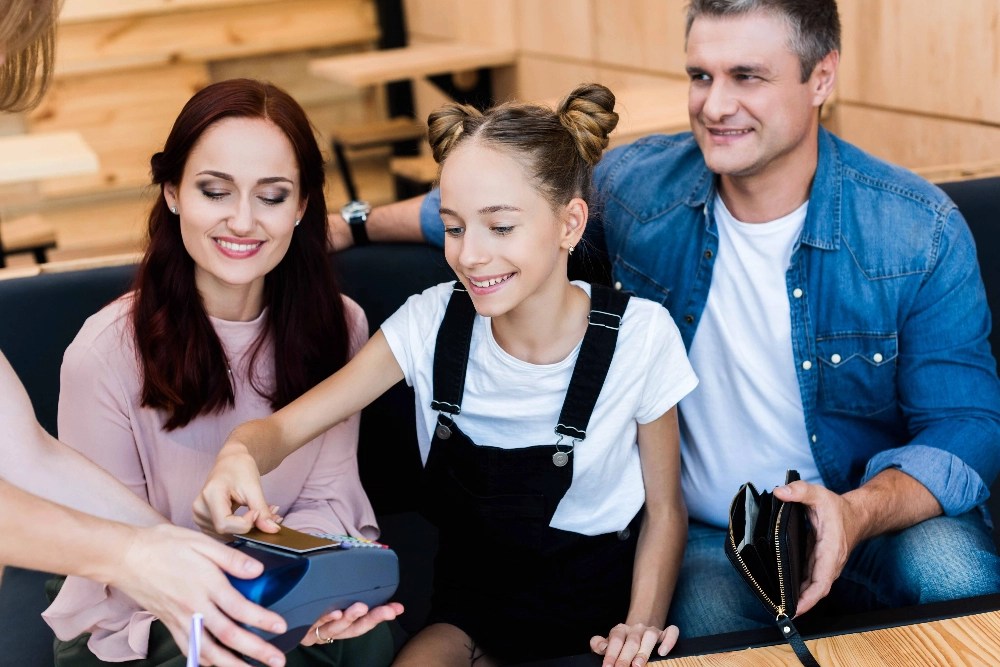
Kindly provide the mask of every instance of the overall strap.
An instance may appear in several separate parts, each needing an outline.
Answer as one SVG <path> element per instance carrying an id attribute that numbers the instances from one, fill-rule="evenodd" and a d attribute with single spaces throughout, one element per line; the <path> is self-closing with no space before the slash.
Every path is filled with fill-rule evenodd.
<path id="1" fill-rule="evenodd" d="M 474 321 L 476 312 L 468 293 L 459 281 L 454 281 L 453 290 L 437 335 L 434 357 L 432 409 L 453 416 L 460 413 Z"/>
<path id="2" fill-rule="evenodd" d="M 621 321 L 629 300 L 629 295 L 595 283 L 591 288 L 591 310 L 588 316 L 589 322 L 555 431 L 559 434 L 577 440 L 584 440 L 587 426 L 607 376 L 614 354 Z"/>

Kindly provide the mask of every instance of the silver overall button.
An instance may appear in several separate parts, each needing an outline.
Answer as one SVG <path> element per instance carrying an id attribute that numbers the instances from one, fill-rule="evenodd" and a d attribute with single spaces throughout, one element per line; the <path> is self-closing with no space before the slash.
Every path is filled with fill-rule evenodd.
<path id="1" fill-rule="evenodd" d="M 569 457 L 568 452 L 556 451 L 552 456 L 552 460 L 553 464 L 557 467 L 564 467 L 568 463 Z"/>
<path id="2" fill-rule="evenodd" d="M 435 429 L 435 435 L 440 439 L 444 440 L 449 439 L 452 434 L 451 429 L 447 425 L 439 423 Z"/>

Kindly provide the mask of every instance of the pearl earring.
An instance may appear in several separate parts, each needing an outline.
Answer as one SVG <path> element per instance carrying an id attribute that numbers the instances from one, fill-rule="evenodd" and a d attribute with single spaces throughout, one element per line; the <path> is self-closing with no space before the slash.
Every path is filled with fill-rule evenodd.
<path id="1" fill-rule="evenodd" d="M 298 227 L 301 221 L 301 219 L 296 219 L 293 226 Z"/>
<path id="2" fill-rule="evenodd" d="M 176 215 L 177 213 L 177 208 L 174 206 L 173 206 L 169 209 L 172 214 Z"/>

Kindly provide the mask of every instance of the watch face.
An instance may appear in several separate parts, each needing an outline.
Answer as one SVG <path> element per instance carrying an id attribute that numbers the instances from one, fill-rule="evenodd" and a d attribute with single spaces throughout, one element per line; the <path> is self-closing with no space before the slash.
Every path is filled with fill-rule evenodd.
<path id="1" fill-rule="evenodd" d="M 364 222 L 371 209 L 370 205 L 366 202 L 360 201 L 353 201 L 345 205 L 341 210 L 341 216 L 349 223 L 353 223 Z"/>

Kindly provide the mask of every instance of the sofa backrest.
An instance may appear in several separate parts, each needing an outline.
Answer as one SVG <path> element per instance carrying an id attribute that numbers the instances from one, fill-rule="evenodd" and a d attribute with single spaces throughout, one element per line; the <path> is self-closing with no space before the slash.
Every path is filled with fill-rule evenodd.
<path id="1" fill-rule="evenodd" d="M 991 346 L 995 358 L 1000 356 L 1000 286 L 1000 176 L 938 184 L 955 203 L 966 220 L 975 239 L 980 267 L 993 320 L 993 326 L 990 337 Z"/>

